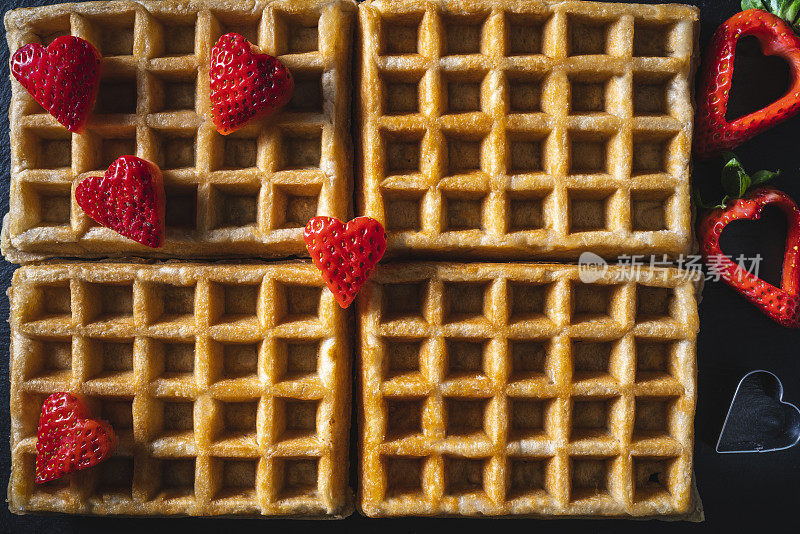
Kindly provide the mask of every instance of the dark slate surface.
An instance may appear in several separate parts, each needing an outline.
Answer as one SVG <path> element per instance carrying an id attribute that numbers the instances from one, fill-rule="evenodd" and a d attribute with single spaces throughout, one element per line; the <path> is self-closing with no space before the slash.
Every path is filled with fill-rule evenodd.
<path id="1" fill-rule="evenodd" d="M 508 532 L 633 532 L 645 529 L 651 532 L 699 531 L 708 532 L 741 531 L 752 528 L 777 528 L 778 532 L 798 530 L 797 509 L 800 504 L 800 447 L 770 454 L 719 455 L 713 450 L 738 380 L 751 369 L 770 369 L 783 380 L 786 400 L 800 404 L 800 332 L 778 327 L 722 283 L 707 283 L 700 310 L 701 330 L 699 341 L 699 401 L 696 419 L 696 475 L 706 514 L 706 522 L 698 524 L 605 520 L 597 521 L 575 520 L 543 521 L 526 520 L 416 519 L 371 520 L 356 516 L 335 522 L 277 520 L 175 519 L 109 519 L 60 516 L 14 516 L 0 505 L 0 532 L 139 532 L 145 529 L 155 532 L 178 531 L 217 532 L 227 527 L 242 532 L 306 532 L 310 529 L 332 532 L 372 532 L 378 529 L 392 533 L 427 532 L 456 528 L 477 532 L 496 527 Z M 796 118 L 744 145 L 738 152 L 747 168 L 785 169 L 775 184 L 800 201 L 800 118 Z M 761 57 L 751 42 L 740 47 L 732 108 L 752 110 L 766 103 L 765 99 L 779 95 L 786 85 L 787 69 L 783 61 Z M 761 253 L 772 278 L 776 279 L 786 227 L 778 214 L 768 213 L 760 222 L 731 225 L 722 242 L 729 255 Z M 2 106 L 0 113 L 0 212 L 7 211 L 9 157 L 7 111 L 10 87 L 7 77 L 8 51 L 3 43 L 0 47 Z M 736 0 L 696 0 L 702 11 L 701 43 L 706 43 L 714 28 L 739 8 Z M 0 322 L 0 405 L 8 407 L 8 325 Z M 695 181 L 710 195 L 719 176 L 719 162 L 695 165 Z M 4 500 L 10 468 L 8 447 L 0 447 L 0 485 Z M 2 10 L 54 2 L 32 0 L 4 0 Z M 7 288 L 14 266 L 0 263 L 0 285 Z M 8 437 L 10 419 L 5 407 L 0 410 L 0 433 Z M 0 296 L 0 317 L 8 317 L 8 301 Z"/>

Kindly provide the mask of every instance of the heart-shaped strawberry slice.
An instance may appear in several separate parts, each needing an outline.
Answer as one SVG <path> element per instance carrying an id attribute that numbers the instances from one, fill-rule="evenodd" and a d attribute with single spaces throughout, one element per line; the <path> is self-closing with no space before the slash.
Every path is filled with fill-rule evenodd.
<path id="1" fill-rule="evenodd" d="M 723 150 L 729 150 L 797 114 L 800 108 L 800 39 L 784 21 L 768 12 L 757 9 L 749 9 L 733 16 L 717 29 L 708 47 L 697 99 L 696 130 L 694 144 L 695 154 L 701 157 L 711 157 Z M 738 40 L 745 36 L 754 36 L 760 41 L 763 54 L 781 56 L 791 65 L 793 84 L 783 97 L 762 109 L 728 123 L 726 116 L 733 76 L 735 51 Z"/>
<path id="2" fill-rule="evenodd" d="M 210 81 L 212 112 L 212 118 L 218 132 L 226 135 L 242 127 L 252 120 L 263 117 L 281 107 L 289 101 L 294 87 L 294 83 L 291 74 L 284 64 L 272 56 L 255 52 L 252 45 L 242 36 L 236 33 L 229 33 L 220 37 L 212 49 L 210 65 Z"/>
<path id="3" fill-rule="evenodd" d="M 358 217 L 345 224 L 335 218 L 319 216 L 310 219 L 305 228 L 304 238 L 314 264 L 322 273 L 327 285 L 342 308 L 347 308 L 353 300 L 386 250 L 386 238 L 383 226 L 377 220 L 367 217 Z"/>
<path id="4" fill-rule="evenodd" d="M 116 437 L 110 425 L 106 421 L 92 419 L 88 409 L 81 399 L 69 393 L 59 392 L 50 395 L 43 404 L 37 432 L 36 483 L 43 483 L 59 478 L 69 473 L 89 468 L 96 465 L 108 457 L 116 446 Z"/>
<path id="5" fill-rule="evenodd" d="M 123 156 L 114 161 L 103 176 L 86 178 L 77 185 L 75 195 L 78 205 L 95 221 L 137 242 L 156 249 L 164 244 L 165 197 L 161 171 L 155 164 L 134 156 Z"/>
<path id="6" fill-rule="evenodd" d="M 800 211 L 794 201 L 786 194 L 775 189 L 764 187 L 753 191 L 723 209 L 719 208 L 709 213 L 702 221 L 699 230 L 703 254 L 708 264 L 713 266 L 725 282 L 741 293 L 758 307 L 767 315 L 780 324 L 789 327 L 800 327 Z M 736 220 L 744 219 L 755 220 L 759 219 L 764 208 L 769 205 L 775 205 L 786 215 L 788 225 L 780 289 L 762 280 L 733 261 L 720 250 L 720 236 L 727 225 Z"/>
<path id="7" fill-rule="evenodd" d="M 39 44 L 33 43 L 23 46 L 14 53 L 11 60 L 11 72 L 40 105 L 72 132 L 81 132 L 94 105 L 99 85 L 101 64 L 101 56 L 94 46 L 81 38 L 70 36 L 63 36 L 56 39 L 46 48 Z"/>

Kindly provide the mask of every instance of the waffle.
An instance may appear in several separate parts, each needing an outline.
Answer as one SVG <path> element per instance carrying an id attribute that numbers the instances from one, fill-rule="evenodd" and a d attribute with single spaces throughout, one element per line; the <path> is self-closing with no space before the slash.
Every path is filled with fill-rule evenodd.
<path id="1" fill-rule="evenodd" d="M 3 228 L 3 253 L 15 263 L 44 256 L 109 257 L 131 256 L 198 257 L 226 255 L 281 257 L 306 254 L 301 232 L 308 219 L 318 214 L 346 218 L 351 208 L 350 99 L 349 64 L 356 4 L 348 0 L 213 1 L 145 2 L 110 1 L 55 5 L 10 11 L 5 18 L 9 48 L 12 52 L 28 42 L 47 44 L 60 35 L 72 34 L 92 42 L 103 55 L 104 63 L 99 97 L 85 133 L 72 135 L 34 101 L 21 85 L 13 79 L 10 111 L 11 155 L 10 211 Z M 220 35 L 233 31 L 243 35 L 263 51 L 276 56 L 290 68 L 297 82 L 293 98 L 282 112 L 225 137 L 217 133 L 210 117 L 208 69 L 210 50 Z M 146 248 L 94 223 L 74 202 L 75 183 L 87 175 L 101 175 L 117 156 L 131 154 L 156 162 L 163 171 L 167 200 L 166 243 L 159 251 Z"/>
<path id="2" fill-rule="evenodd" d="M 693 6 L 616 4 L 547 0 L 395 0 L 372 0 L 360 5 L 360 179 L 356 193 L 361 212 L 384 223 L 390 236 L 387 255 L 419 254 L 492 258 L 571 259 L 588 249 L 606 258 L 624 253 L 681 255 L 692 250 L 689 168 L 693 110 L 690 99 L 698 12 Z"/>
<path id="3" fill-rule="evenodd" d="M 361 293 L 359 303 L 362 398 L 360 508 L 368 516 L 423 515 L 631 516 L 699 519 L 703 516 L 692 483 L 693 418 L 696 398 L 695 341 L 698 325 L 695 284 L 687 272 L 669 268 L 642 269 L 638 276 L 619 281 L 620 267 L 612 267 L 594 283 L 580 283 L 578 266 L 538 264 L 419 264 L 380 266 Z"/>
<path id="4" fill-rule="evenodd" d="M 348 514 L 352 500 L 348 489 L 349 349 L 345 316 L 311 264 L 247 265 L 168 264 L 159 266 L 124 264 L 72 264 L 29 266 L 16 270 L 11 289 L 11 426 L 12 468 L 8 494 L 11 511 L 141 515 L 232 515 L 327 516 Z M 82 394 L 95 416 L 109 420 L 120 439 L 113 456 L 97 466 L 42 485 L 34 483 L 36 432 L 42 401 L 54 390 Z"/>

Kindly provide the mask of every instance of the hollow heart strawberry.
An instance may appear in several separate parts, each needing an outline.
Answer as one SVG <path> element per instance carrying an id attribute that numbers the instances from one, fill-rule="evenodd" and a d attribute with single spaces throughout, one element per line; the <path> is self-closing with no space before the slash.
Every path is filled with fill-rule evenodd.
<path id="1" fill-rule="evenodd" d="M 85 178 L 76 186 L 75 195 L 77 203 L 92 219 L 126 237 L 151 248 L 157 248 L 163 245 L 164 237 L 165 197 L 161 171 L 155 164 L 134 156 L 123 156 L 114 161 L 103 176 Z"/>
<path id="2" fill-rule="evenodd" d="M 743 0 L 742 7 L 746 10 L 731 17 L 716 30 L 708 47 L 700 82 L 697 101 L 696 130 L 694 144 L 695 154 L 704 158 L 711 157 L 723 150 L 731 149 L 797 114 L 800 110 L 800 39 L 781 17 L 786 17 L 790 23 L 794 23 L 798 15 L 797 2 L 749 0 Z M 762 109 L 729 122 L 726 117 L 727 108 L 733 75 L 736 45 L 739 39 L 745 36 L 754 36 L 759 40 L 764 54 L 780 56 L 788 62 L 792 70 L 792 85 L 783 97 Z M 776 15 L 761 9 L 746 9 L 750 7 L 762 7 L 775 9 Z"/>
<path id="3" fill-rule="evenodd" d="M 241 35 L 234 33 L 229 33 L 220 37 L 211 52 L 210 75 L 212 118 L 218 132 L 226 135 L 242 127 L 250 121 L 266 116 L 287 103 L 291 96 L 294 86 L 293 79 L 288 69 L 277 59 L 266 54 L 258 54 L 252 45 Z"/>
<path id="4" fill-rule="evenodd" d="M 729 195 L 721 206 L 717 206 L 703 217 L 698 228 L 702 254 L 707 264 L 712 266 L 723 281 L 750 300 L 768 316 L 783 326 L 800 328 L 800 210 L 794 201 L 786 194 L 773 188 L 765 187 L 749 190 L 754 183 L 762 183 L 774 175 L 763 170 L 749 178 L 737 161 L 729 156 L 723 179 L 728 176 L 725 188 Z M 726 226 L 733 221 L 743 219 L 758 220 L 764 208 L 771 205 L 779 208 L 786 216 L 788 225 L 782 273 L 781 288 L 776 287 L 764 281 L 732 260 L 721 251 L 720 237 Z M 735 186 L 734 172 L 739 175 L 739 183 Z"/>
<path id="5" fill-rule="evenodd" d="M 22 46 L 12 55 L 10 71 L 13 75 L 43 108 L 56 118 L 59 122 L 72 132 L 81 132 L 95 103 L 99 85 L 101 65 L 101 56 L 94 46 L 81 38 L 70 36 L 63 36 L 56 39 L 47 47 L 34 43 Z"/>
<path id="6" fill-rule="evenodd" d="M 67 474 L 92 467 L 103 461 L 113 452 L 117 442 L 114 431 L 106 421 L 92 419 L 88 409 L 81 399 L 69 393 L 57 392 L 50 395 L 43 404 L 37 430 L 36 482 L 43 483 L 59 478 Z"/>
<path id="7" fill-rule="evenodd" d="M 386 238 L 383 226 L 377 220 L 367 217 L 358 217 L 345 224 L 335 218 L 319 216 L 309 220 L 304 231 L 304 239 L 314 264 L 322 273 L 327 285 L 342 308 L 348 308 L 384 253 L 386 248 Z"/>

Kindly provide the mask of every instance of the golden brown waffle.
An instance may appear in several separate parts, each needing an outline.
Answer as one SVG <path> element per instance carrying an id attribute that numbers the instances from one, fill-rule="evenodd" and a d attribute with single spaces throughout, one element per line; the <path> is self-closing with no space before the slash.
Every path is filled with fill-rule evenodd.
<path id="1" fill-rule="evenodd" d="M 361 47 L 360 75 L 361 175 L 357 193 L 361 212 L 384 223 L 389 234 L 388 254 L 420 253 L 499 258 L 574 258 L 587 249 L 609 258 L 621 253 L 663 253 L 674 255 L 689 252 L 692 246 L 689 169 L 693 111 L 690 98 L 698 14 L 695 8 L 682 5 L 639 5 L 568 1 L 442 0 L 372 0 L 360 5 Z"/>
<path id="2" fill-rule="evenodd" d="M 360 509 L 369 516 L 450 514 L 620 516 L 702 517 L 692 484 L 693 419 L 696 396 L 695 341 L 698 325 L 695 283 L 689 273 L 675 269 L 642 269 L 634 281 L 616 279 L 623 269 L 611 266 L 595 283 L 581 283 L 577 266 L 538 264 L 419 264 L 379 266 L 359 297 L 362 410 Z"/>
<path id="3" fill-rule="evenodd" d="M 351 160 L 349 134 L 351 37 L 356 5 L 348 0 L 288 0 L 239 2 L 205 0 L 181 2 L 89 2 L 9 11 L 5 20 L 10 51 L 32 41 L 47 44 L 60 35 L 74 34 L 95 44 L 104 59 L 99 98 L 85 134 L 71 134 L 40 107 L 16 80 L 12 79 L 11 128 L 11 184 L 10 213 L 3 227 L 3 253 L 15 263 L 43 256 L 151 256 L 196 257 L 222 255 L 285 257 L 305 253 L 301 231 L 308 219 L 318 214 L 346 218 L 351 208 Z M 209 116 L 209 51 L 220 35 L 236 31 L 288 65 L 297 82 L 292 100 L 282 112 L 226 137 L 217 133 Z M 163 171 L 167 200 L 166 243 L 159 251 L 146 248 L 94 223 L 73 201 L 73 188 L 82 177 L 102 174 L 114 159 L 129 153 L 156 162 Z"/>
<path id="4" fill-rule="evenodd" d="M 247 265 L 182 265 L 78 264 L 23 267 L 15 272 L 11 290 L 11 422 L 12 470 L 8 494 L 11 511 L 17 512 L 47 511 L 92 514 L 159 515 L 173 514 L 208 515 L 230 514 L 316 516 L 348 514 L 351 504 L 347 481 L 350 357 L 345 316 L 311 264 Z M 34 484 L 36 432 L 42 401 L 53 391 L 71 391 L 85 396 L 94 415 L 110 421 L 120 440 L 112 457 L 98 466 L 43 485 Z"/>

